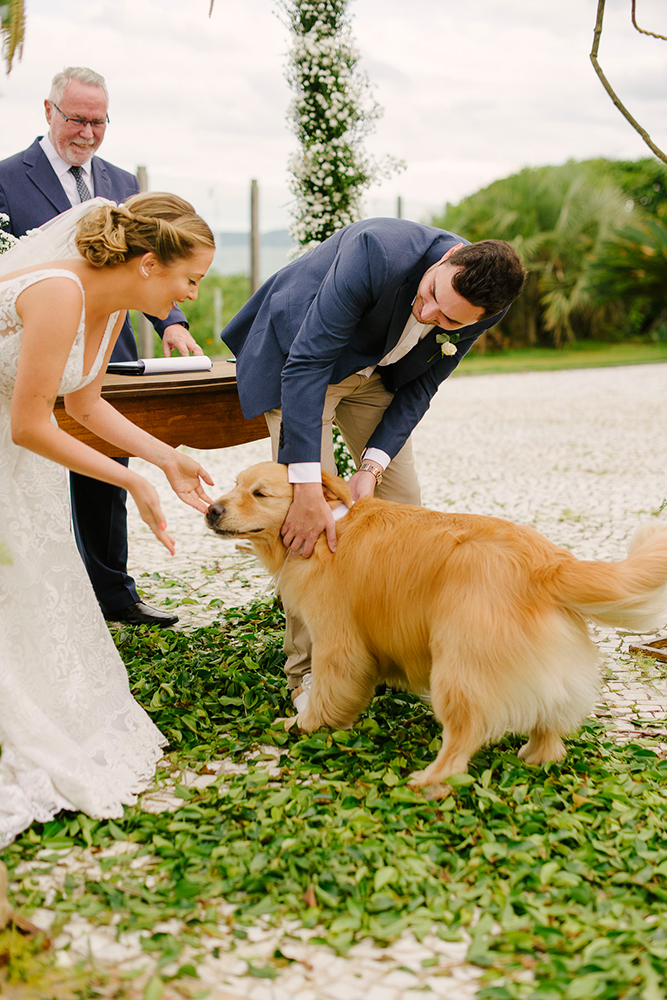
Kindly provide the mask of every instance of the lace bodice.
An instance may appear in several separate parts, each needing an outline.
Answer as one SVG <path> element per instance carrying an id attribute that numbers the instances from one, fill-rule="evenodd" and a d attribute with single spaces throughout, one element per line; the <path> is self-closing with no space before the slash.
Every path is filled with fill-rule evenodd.
<path id="1" fill-rule="evenodd" d="M 75 338 L 62 376 L 59 392 L 63 394 L 75 391 L 90 383 L 98 373 L 119 312 L 114 313 L 109 317 L 100 346 L 89 373 L 84 377 L 85 294 L 80 280 L 76 274 L 66 269 L 42 268 L 8 280 L 0 281 L 0 395 L 10 397 L 13 392 L 22 340 L 23 325 L 16 309 L 16 302 L 20 294 L 31 285 L 50 277 L 66 277 L 76 282 L 81 290 L 83 299 L 81 316 Z M 45 347 L 48 342 L 48 330 L 44 330 Z"/>

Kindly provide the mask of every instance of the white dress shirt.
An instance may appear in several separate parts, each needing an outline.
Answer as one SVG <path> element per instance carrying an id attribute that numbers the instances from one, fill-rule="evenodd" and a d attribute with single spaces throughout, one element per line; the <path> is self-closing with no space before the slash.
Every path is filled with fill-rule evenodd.
<path id="1" fill-rule="evenodd" d="M 70 170 L 71 165 L 62 159 L 56 151 L 47 133 L 40 141 L 40 145 L 56 174 L 72 206 L 80 204 L 81 200 L 76 187 L 76 181 Z M 92 172 L 92 163 L 91 160 L 81 164 L 82 178 L 90 191 L 93 198 L 95 196 Z"/>
<path id="2" fill-rule="evenodd" d="M 376 366 L 370 366 L 357 373 L 369 379 L 377 367 L 395 363 L 403 357 L 433 328 L 434 324 L 423 324 L 417 320 L 411 312 L 397 343 L 394 348 L 383 357 Z M 308 463 L 291 463 L 288 467 L 288 478 L 290 483 L 298 483 L 321 482 L 321 463 L 316 462 Z M 384 471 L 391 460 L 389 455 L 380 449 L 376 448 L 364 449 L 362 457 L 375 462 L 381 466 Z"/>
<path id="3" fill-rule="evenodd" d="M 401 359 L 433 328 L 434 324 L 422 324 L 411 312 L 398 341 L 394 348 L 383 357 L 376 366 L 370 366 L 358 372 L 367 378 L 371 376 L 376 367 L 390 365 Z"/>

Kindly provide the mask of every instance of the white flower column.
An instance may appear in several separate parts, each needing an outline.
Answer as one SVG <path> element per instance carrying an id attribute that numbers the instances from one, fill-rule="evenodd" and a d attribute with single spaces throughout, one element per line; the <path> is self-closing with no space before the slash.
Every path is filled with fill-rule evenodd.
<path id="1" fill-rule="evenodd" d="M 295 94 L 287 115 L 301 147 L 289 160 L 292 177 L 290 185 L 294 198 L 290 231 L 302 252 L 316 245 L 342 227 L 362 218 L 361 194 L 376 180 L 404 166 L 392 157 L 380 162 L 365 155 L 362 148 L 363 139 L 381 113 L 379 105 L 371 98 L 367 76 L 358 69 L 359 54 L 352 41 L 348 10 L 350 0 L 280 0 L 279 5 L 286 15 L 293 39 L 286 74 Z"/>

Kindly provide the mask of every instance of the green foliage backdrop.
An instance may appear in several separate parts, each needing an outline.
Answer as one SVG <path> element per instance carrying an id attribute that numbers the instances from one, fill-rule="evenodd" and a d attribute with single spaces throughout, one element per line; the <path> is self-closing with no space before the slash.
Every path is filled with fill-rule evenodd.
<path id="1" fill-rule="evenodd" d="M 654 160 L 618 161 L 598 159 L 523 170 L 496 182 L 453 205 L 449 204 L 429 222 L 459 233 L 472 241 L 488 238 L 505 238 L 517 248 L 530 272 L 524 291 L 502 324 L 482 338 L 481 350 L 533 347 L 562 347 L 581 341 L 667 343 L 667 302 L 664 292 L 667 281 L 667 168 Z M 194 337 L 207 354 L 223 355 L 227 352 L 214 327 L 214 288 L 219 287 L 223 294 L 223 325 L 233 317 L 251 294 L 247 275 L 222 275 L 212 272 L 203 280 L 198 301 L 183 305 Z M 156 338 L 156 353 L 161 355 L 161 346 Z"/>
<path id="2" fill-rule="evenodd" d="M 208 356 L 222 355 L 226 356 L 230 354 L 220 337 L 221 328 L 239 311 L 250 295 L 250 279 L 246 274 L 223 275 L 211 270 L 201 282 L 198 299 L 194 302 L 188 301 L 180 305 L 188 320 L 190 329 L 194 338 Z M 216 287 L 221 290 L 223 298 L 222 322 L 219 328 L 214 328 L 214 296 Z M 162 356 L 162 345 L 157 333 L 154 338 L 154 356 Z M 132 312 L 131 317 L 134 329 L 138 331 L 138 315 Z"/>
<path id="3" fill-rule="evenodd" d="M 667 209 L 667 168 L 653 160 L 611 161 L 600 159 L 527 169 L 492 184 L 455 205 L 449 205 L 431 223 L 452 230 L 473 241 L 494 237 L 510 241 L 521 255 L 529 271 L 526 288 L 500 328 L 486 337 L 492 346 L 560 345 L 580 339 L 617 340 L 635 337 L 658 339 L 665 337 L 663 297 L 667 232 L 664 213 Z M 632 281 L 625 271 L 632 264 Z"/>

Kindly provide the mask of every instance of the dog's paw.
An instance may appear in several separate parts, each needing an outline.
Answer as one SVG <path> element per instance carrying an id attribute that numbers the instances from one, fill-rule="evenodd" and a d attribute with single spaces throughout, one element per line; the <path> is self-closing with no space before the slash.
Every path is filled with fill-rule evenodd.
<path id="1" fill-rule="evenodd" d="M 426 770 L 412 772 L 410 775 L 407 782 L 408 786 L 414 790 L 418 790 L 429 785 L 429 778 Z"/>
<path id="2" fill-rule="evenodd" d="M 547 742 L 536 744 L 530 740 L 519 749 L 518 753 L 518 757 L 526 764 L 530 766 L 540 766 L 550 762 L 559 762 L 565 759 L 567 751 L 562 741 L 557 737 Z"/>
<path id="3" fill-rule="evenodd" d="M 452 791 L 452 787 L 430 779 L 425 770 L 414 772 L 410 775 L 407 786 L 414 791 L 423 791 L 424 797 L 430 800 L 444 799 L 450 795 Z"/>
<path id="4" fill-rule="evenodd" d="M 452 792 L 452 786 L 443 784 L 436 784 L 423 787 L 423 791 L 424 797 L 428 800 L 441 800 L 447 798 Z"/>

